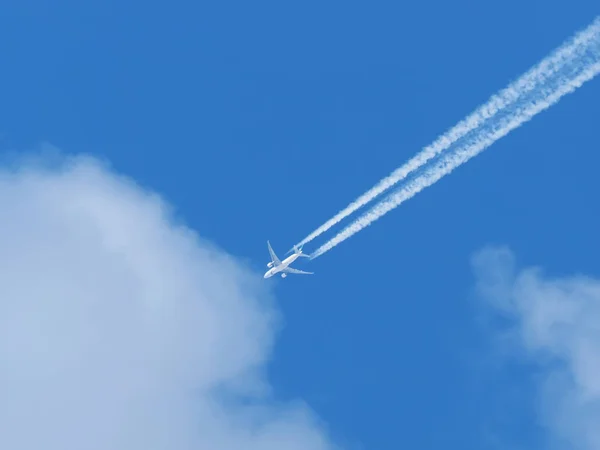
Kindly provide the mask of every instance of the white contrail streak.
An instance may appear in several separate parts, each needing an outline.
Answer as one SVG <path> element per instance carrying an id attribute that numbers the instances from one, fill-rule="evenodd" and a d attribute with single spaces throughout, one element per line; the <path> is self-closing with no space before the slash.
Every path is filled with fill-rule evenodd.
<path id="1" fill-rule="evenodd" d="M 444 157 L 430 168 L 380 202 L 367 212 L 318 249 L 311 255 L 311 259 L 318 257 L 380 218 L 387 213 L 452 171 L 456 168 L 481 152 L 508 133 L 531 119 L 537 114 L 553 105 L 565 95 L 570 93 L 600 73 L 600 62 L 596 56 L 596 60 L 591 62 L 580 69 L 575 75 L 563 80 L 551 89 L 545 90 L 541 98 L 537 101 L 528 102 L 523 108 L 517 108 L 516 112 L 508 115 L 490 128 L 487 132 L 474 137 L 471 141 Z"/>
<path id="2" fill-rule="evenodd" d="M 448 148 L 457 141 L 518 100 L 558 73 L 567 65 L 581 56 L 586 50 L 591 42 L 597 39 L 600 35 L 600 16 L 592 24 L 569 40 L 507 87 L 492 97 L 467 117 L 445 133 L 410 160 L 382 180 L 302 240 L 297 245 L 301 246 L 311 241 L 372 200 L 400 181 Z"/>

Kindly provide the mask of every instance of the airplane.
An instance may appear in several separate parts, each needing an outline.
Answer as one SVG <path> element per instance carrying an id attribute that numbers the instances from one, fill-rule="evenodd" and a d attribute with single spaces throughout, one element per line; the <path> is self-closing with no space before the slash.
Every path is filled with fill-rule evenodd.
<path id="1" fill-rule="evenodd" d="M 294 246 L 293 249 L 295 253 L 281 261 L 274 252 L 269 241 L 267 241 L 269 253 L 270 253 L 271 261 L 266 265 L 269 269 L 264 275 L 265 279 L 280 273 L 282 278 L 286 277 L 288 273 L 299 274 L 313 274 L 313 272 L 307 272 L 289 267 L 294 261 L 300 257 L 305 257 L 310 258 L 310 256 L 303 253 L 301 248 Z"/>

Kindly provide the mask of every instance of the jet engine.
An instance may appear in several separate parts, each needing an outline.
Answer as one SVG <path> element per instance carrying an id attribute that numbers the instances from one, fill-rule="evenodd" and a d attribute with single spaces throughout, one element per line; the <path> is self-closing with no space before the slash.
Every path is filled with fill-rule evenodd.
<path id="1" fill-rule="evenodd" d="M 269 262 L 267 265 L 268 268 L 271 268 L 272 267 L 274 263 L 273 262 Z"/>
<path id="2" fill-rule="evenodd" d="M 281 276 L 283 278 L 284 278 L 288 275 L 286 273 L 282 273 Z"/>

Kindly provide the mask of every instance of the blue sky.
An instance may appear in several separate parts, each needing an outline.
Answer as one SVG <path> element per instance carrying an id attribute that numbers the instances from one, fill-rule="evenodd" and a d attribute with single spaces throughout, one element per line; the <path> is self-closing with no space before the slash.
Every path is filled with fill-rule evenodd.
<path id="1" fill-rule="evenodd" d="M 268 259 L 266 239 L 281 253 L 422 148 L 579 29 L 588 25 L 598 12 L 596 0 L 479 2 L 475 0 L 402 2 L 221 2 L 59 1 L 51 3 L 34 0 L 0 6 L 0 54 L 3 60 L 0 88 L 0 148 L 6 153 L 34 150 L 46 141 L 68 154 L 90 154 L 108 162 L 114 170 L 161 194 L 176 210 L 177 217 L 205 238 L 262 272 Z M 551 277 L 585 274 L 599 276 L 597 232 L 600 220 L 596 205 L 600 184 L 596 168 L 600 162 L 594 137 L 600 110 L 600 82 L 593 80 L 435 185 L 310 265 L 315 276 L 271 280 L 283 320 L 267 370 L 272 389 L 279 400 L 304 399 L 343 447 L 385 450 L 400 448 L 544 448 L 547 435 L 536 410 L 535 368 L 496 353 L 494 320 L 473 292 L 476 281 L 471 264 L 472 255 L 489 244 L 510 246 L 520 266 L 542 266 Z"/>

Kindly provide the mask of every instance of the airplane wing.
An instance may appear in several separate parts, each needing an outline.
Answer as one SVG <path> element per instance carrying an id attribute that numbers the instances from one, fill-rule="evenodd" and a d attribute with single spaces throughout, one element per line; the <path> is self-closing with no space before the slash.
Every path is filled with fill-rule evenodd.
<path id="1" fill-rule="evenodd" d="M 289 267 L 287 267 L 280 271 L 293 274 L 315 274 L 312 272 L 307 272 L 296 269 Z"/>
<path id="2" fill-rule="evenodd" d="M 273 261 L 275 266 L 277 266 L 281 264 L 281 262 L 273 250 L 269 241 L 267 241 L 269 253 L 270 253 L 271 260 Z"/>

